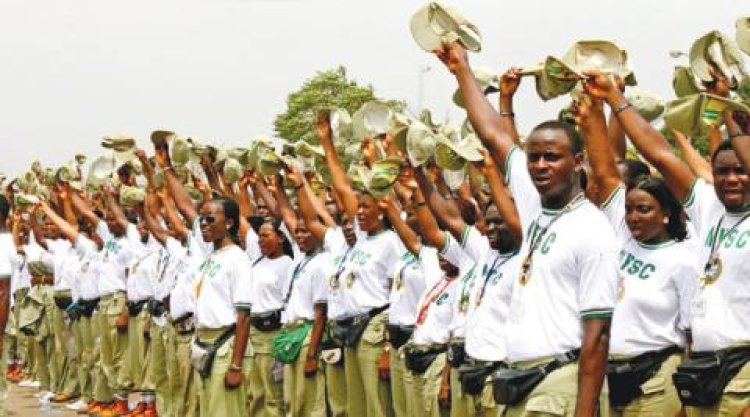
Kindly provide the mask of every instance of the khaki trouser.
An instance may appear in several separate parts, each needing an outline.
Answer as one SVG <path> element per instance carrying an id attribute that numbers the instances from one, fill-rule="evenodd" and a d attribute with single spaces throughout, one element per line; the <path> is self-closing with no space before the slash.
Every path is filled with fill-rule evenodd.
<path id="1" fill-rule="evenodd" d="M 448 410 L 442 410 L 438 403 L 438 397 L 442 380 L 443 369 L 445 368 L 446 360 L 446 354 L 442 353 L 435 358 L 424 374 L 416 374 L 410 371 L 405 371 L 411 378 L 410 390 L 407 393 L 411 399 L 412 407 L 409 416 L 424 417 L 437 417 L 448 414 Z"/>
<path id="2" fill-rule="evenodd" d="M 397 417 L 405 417 L 417 415 L 413 405 L 418 401 L 413 394 L 413 374 L 406 369 L 404 357 L 403 353 L 396 349 L 390 349 L 390 356 L 391 393 L 393 401 L 394 415 Z"/>
<path id="3" fill-rule="evenodd" d="M 252 364 L 249 371 L 249 411 L 251 416 L 268 417 L 278 417 L 284 415 L 283 381 L 283 366 L 271 356 L 272 341 L 280 334 L 280 330 L 265 332 L 257 330 L 255 327 L 251 327 Z"/>
<path id="4" fill-rule="evenodd" d="M 522 402 L 514 406 L 507 406 L 504 417 L 549 416 L 574 416 L 578 392 L 578 377 L 579 367 L 577 361 L 557 369 L 549 374 L 540 384 L 536 386 Z M 545 361 L 530 361 L 514 365 L 522 370 L 545 363 Z M 600 395 L 599 404 L 608 404 L 608 392 L 605 382 Z M 609 406 L 601 406 L 600 411 L 600 416 L 609 417 Z"/>
<path id="5" fill-rule="evenodd" d="M 53 297 L 52 318 L 52 330 L 54 338 L 54 358 L 55 374 L 59 376 L 57 383 L 54 387 L 54 391 L 70 395 L 79 393 L 78 374 L 78 346 L 75 342 L 75 338 L 72 321 L 66 318 L 66 312 L 62 310 L 55 304 Z M 63 296 L 70 297 L 70 291 L 63 291 L 59 292 L 55 292 L 55 296 Z"/>
<path id="6" fill-rule="evenodd" d="M 380 417 L 393 414 L 390 408 L 390 390 L 387 382 L 381 380 L 379 376 L 379 362 L 384 347 L 387 318 L 387 314 L 382 313 L 371 319 L 357 344 L 354 348 L 345 348 L 344 352 L 346 364 L 345 369 L 348 399 L 347 404 L 347 411 L 349 416 Z"/>
<path id="7" fill-rule="evenodd" d="M 665 360 L 657 373 L 651 378 L 641 385 L 642 395 L 635 399 L 626 406 L 616 408 L 610 406 L 610 417 L 651 417 L 674 416 L 678 413 L 682 406 L 675 387 L 672 381 L 672 375 L 676 370 L 677 366 L 682 362 L 682 356 L 679 354 L 674 354 Z"/>
<path id="8" fill-rule="evenodd" d="M 326 392 L 327 400 L 331 417 L 347 417 L 347 397 L 346 386 L 345 361 L 343 356 L 338 364 L 325 364 L 325 374 Z"/>
<path id="9" fill-rule="evenodd" d="M 146 363 L 146 378 L 144 382 L 146 386 L 153 387 L 156 397 L 156 406 L 159 415 L 163 417 L 174 417 L 172 409 L 173 403 L 171 396 L 172 390 L 172 374 L 168 371 L 169 365 L 166 354 L 167 350 L 174 351 L 169 346 L 169 335 L 168 328 L 170 325 L 165 323 L 165 326 L 160 326 L 154 323 L 150 329 L 150 355 Z"/>
<path id="10" fill-rule="evenodd" d="M 198 415 L 198 397 L 196 393 L 196 385 L 197 375 L 193 370 L 190 360 L 190 347 L 193 337 L 193 333 L 181 335 L 177 333 L 172 325 L 168 325 L 169 337 L 169 347 L 166 353 L 168 366 L 168 376 L 171 382 L 171 390 L 170 398 L 172 415 L 176 417 L 190 417 Z M 245 390 L 247 390 L 247 380 L 244 380 Z"/>
<path id="11" fill-rule="evenodd" d="M 313 377 L 306 377 L 304 373 L 305 365 L 310 342 L 311 331 L 309 331 L 301 349 L 300 354 L 296 361 L 290 364 L 284 365 L 284 373 L 283 390 L 285 398 L 285 409 L 290 416 L 311 417 L 326 417 L 325 396 L 325 384 L 323 372 L 319 362 L 319 369 Z"/>
<path id="12" fill-rule="evenodd" d="M 121 292 L 101 297 L 98 312 L 98 332 L 100 352 L 100 360 L 96 369 L 95 388 L 95 396 L 98 401 L 106 402 L 111 401 L 113 392 L 121 397 L 127 395 L 127 388 L 130 384 L 127 373 L 123 371 L 123 363 L 128 341 L 126 332 L 119 332 L 116 326 L 118 317 L 126 308 L 126 295 Z"/>
<path id="13" fill-rule="evenodd" d="M 96 356 L 94 352 L 96 342 L 92 328 L 95 324 L 93 317 L 87 317 L 81 316 L 74 325 L 74 330 L 76 337 L 76 343 L 79 347 L 78 374 L 78 379 L 80 387 L 81 399 L 87 402 L 94 398 L 93 387 L 92 374 Z"/>
<path id="14" fill-rule="evenodd" d="M 738 416 L 741 411 L 750 406 L 750 361 L 743 366 L 735 377 L 729 382 L 725 388 L 721 399 L 719 403 L 712 407 L 685 407 L 689 417 L 731 417 Z"/>
<path id="15" fill-rule="evenodd" d="M 139 314 L 129 318 L 128 331 L 128 340 L 127 351 L 123 361 L 123 371 L 128 376 L 122 379 L 131 383 L 129 388 L 135 391 L 153 391 L 153 386 L 146 386 L 147 381 L 146 376 L 146 364 L 149 360 L 150 348 L 150 340 L 147 340 L 144 335 L 144 330 L 151 319 L 147 308 L 143 308 Z"/>
<path id="16" fill-rule="evenodd" d="M 196 389 L 199 400 L 199 416 L 204 417 L 229 416 L 244 416 L 248 415 L 246 408 L 246 390 L 247 386 L 244 378 L 239 387 L 230 390 L 225 387 L 224 380 L 230 365 L 234 343 L 234 337 L 230 337 L 217 351 L 210 374 L 206 379 L 195 372 Z M 201 342 L 212 343 L 227 329 L 198 329 L 198 337 Z M 243 363 L 243 369 L 247 368 L 249 363 L 246 359 Z"/>

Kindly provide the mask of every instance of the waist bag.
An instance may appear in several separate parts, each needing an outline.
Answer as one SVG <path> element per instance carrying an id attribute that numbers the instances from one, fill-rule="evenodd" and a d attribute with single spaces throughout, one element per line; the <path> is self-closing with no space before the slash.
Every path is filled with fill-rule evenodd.
<path id="1" fill-rule="evenodd" d="M 258 315 L 251 315 L 250 322 L 252 326 L 261 331 L 266 332 L 273 331 L 281 328 L 281 310 L 275 310 L 269 312 L 257 314 Z"/>
<path id="2" fill-rule="evenodd" d="M 232 325 L 212 343 L 201 342 L 196 336 L 191 345 L 190 359 L 193 366 L 202 378 L 207 378 L 210 376 L 213 363 L 217 350 L 234 335 L 235 325 Z"/>
<path id="3" fill-rule="evenodd" d="M 688 360 L 678 367 L 672 377 L 682 404 L 688 406 L 712 406 L 719 402 L 723 392 L 729 382 L 750 359 L 750 347 L 725 349 L 714 352 L 696 352 Z"/>
<path id="4" fill-rule="evenodd" d="M 578 349 L 566 353 L 554 359 L 553 361 L 546 364 L 522 370 L 509 368 L 495 371 L 492 376 L 493 386 L 493 392 L 495 400 L 498 404 L 511 405 L 515 405 L 523 401 L 536 386 L 543 381 L 546 376 L 555 370 L 560 368 L 577 360 L 580 352 Z"/>
<path id="5" fill-rule="evenodd" d="M 404 351 L 405 355 L 405 364 L 406 368 L 416 374 L 424 374 L 437 357 L 437 356 L 446 351 L 446 346 L 440 346 L 424 349 L 415 348 L 411 346 L 407 346 Z"/>
<path id="6" fill-rule="evenodd" d="M 271 352 L 273 357 L 285 364 L 290 364 L 297 360 L 300 354 L 304 342 L 312 326 L 310 323 L 305 323 L 300 326 L 292 330 L 283 329 L 279 335 L 273 340 Z"/>
<path id="7" fill-rule="evenodd" d="M 356 316 L 344 319 L 336 320 L 335 326 L 335 330 L 332 331 L 332 336 L 344 339 L 340 339 L 344 347 L 354 348 L 360 339 L 371 319 L 381 313 L 388 309 L 389 305 L 387 303 L 386 305 L 373 309 L 366 313 L 360 314 Z"/>
<path id="8" fill-rule="evenodd" d="M 615 360 L 609 361 L 607 368 L 607 378 L 609 389 L 609 398 L 611 406 L 625 406 L 636 398 L 642 395 L 641 385 L 650 379 L 658 372 L 665 360 L 675 353 L 679 353 L 681 349 L 675 345 L 666 349 L 652 352 L 647 352 L 625 360 Z"/>
<path id="9" fill-rule="evenodd" d="M 461 365 L 458 369 L 459 374 L 459 378 L 461 382 L 462 392 L 469 395 L 479 395 L 483 390 L 488 376 L 501 366 L 505 367 L 504 363 L 496 362 L 484 362 L 482 363 Z"/>
<path id="10" fill-rule="evenodd" d="M 389 339 L 394 349 L 400 349 L 409 339 L 412 335 L 414 330 L 414 326 L 393 325 L 389 324 L 387 328 Z"/>

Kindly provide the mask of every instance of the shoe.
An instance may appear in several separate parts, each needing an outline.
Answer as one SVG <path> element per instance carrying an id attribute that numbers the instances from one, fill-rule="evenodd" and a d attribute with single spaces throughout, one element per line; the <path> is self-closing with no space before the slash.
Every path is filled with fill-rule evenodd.
<path id="1" fill-rule="evenodd" d="M 18 367 L 18 365 L 14 364 L 10 365 L 9 365 L 6 372 L 6 378 L 9 379 L 17 371 Z"/>
<path id="2" fill-rule="evenodd" d="M 54 398 L 56 394 L 52 392 L 48 391 L 43 391 L 35 395 L 39 400 L 39 402 L 50 402 L 51 399 Z"/>
<path id="3" fill-rule="evenodd" d="M 88 403 L 80 399 L 78 399 L 78 400 L 65 406 L 67 409 L 75 411 L 88 411 Z"/>
<path id="4" fill-rule="evenodd" d="M 50 402 L 53 403 L 66 403 L 76 399 L 79 398 L 79 394 L 73 394 L 59 393 L 54 396 L 55 397 L 50 398 Z"/>
<path id="5" fill-rule="evenodd" d="M 129 413 L 126 414 L 126 417 L 141 417 L 146 409 L 146 403 L 144 402 L 139 402 L 136 407 L 132 409 Z"/>
<path id="6" fill-rule="evenodd" d="M 24 380 L 24 376 L 22 368 L 19 365 L 14 371 L 14 372 L 7 376 L 7 380 L 14 383 L 18 383 L 23 380 Z"/>
<path id="7" fill-rule="evenodd" d="M 112 403 L 104 403 L 96 401 L 91 401 L 93 402 L 88 403 L 88 407 L 86 411 L 89 415 L 97 415 L 103 411 L 105 409 L 110 407 Z"/>
<path id="8" fill-rule="evenodd" d="M 19 387 L 34 388 L 38 388 L 42 385 L 39 381 L 35 381 L 28 379 L 20 382 L 19 383 Z"/>
<path id="9" fill-rule="evenodd" d="M 142 417 L 158 417 L 156 406 L 154 401 L 147 403 L 144 412 L 142 413 Z"/>
<path id="10" fill-rule="evenodd" d="M 119 417 L 126 416 L 129 412 L 127 400 L 116 400 L 111 406 L 99 412 L 99 417 Z"/>

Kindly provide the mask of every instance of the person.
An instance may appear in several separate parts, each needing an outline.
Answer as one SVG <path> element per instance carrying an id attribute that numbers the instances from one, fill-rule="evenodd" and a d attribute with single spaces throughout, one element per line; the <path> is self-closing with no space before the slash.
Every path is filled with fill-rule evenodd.
<path id="1" fill-rule="evenodd" d="M 246 384 L 243 378 L 250 364 L 245 359 L 249 328 L 253 273 L 248 259 L 238 245 L 239 211 L 237 202 L 226 197 L 203 204 L 200 210 L 199 225 L 203 241 L 212 244 L 214 249 L 200 265 L 194 288 L 195 299 L 196 338 L 192 357 L 199 355 L 202 346 L 214 346 L 215 355 L 207 370 L 203 366 L 195 371 L 200 373 L 195 377 L 199 406 L 199 415 L 204 417 L 222 415 L 246 415 Z"/>
<path id="2" fill-rule="evenodd" d="M 687 415 L 694 416 L 738 415 L 750 406 L 750 391 L 744 382 L 750 375 L 750 356 L 747 347 L 750 342 L 750 329 L 745 318 L 750 314 L 750 306 L 746 301 L 750 295 L 750 288 L 744 282 L 744 270 L 749 249 L 743 237 L 750 234 L 750 224 L 747 220 L 750 200 L 750 181 L 747 174 L 750 163 L 750 150 L 747 125 L 743 126 L 736 122 L 731 112 L 723 113 L 723 120 L 728 129 L 729 139 L 720 143 L 711 157 L 713 186 L 698 178 L 688 166 L 676 156 L 663 136 L 642 118 L 613 86 L 609 78 L 595 70 L 585 74 L 590 78 L 585 90 L 593 97 L 605 101 L 614 112 L 636 148 L 660 172 L 673 195 L 683 203 L 686 212 L 695 227 L 701 247 L 698 261 L 703 267 L 698 291 L 693 301 L 691 314 L 692 346 L 688 362 L 725 353 L 732 357 L 731 366 L 733 377 L 720 383 L 725 386 L 717 394 L 714 403 L 709 405 L 687 404 Z M 728 95 L 727 80 L 718 78 L 713 83 L 712 92 L 719 95 Z M 705 384 L 696 388 L 695 396 L 707 388 Z M 680 396 L 684 404 L 687 397 Z"/>
<path id="3" fill-rule="evenodd" d="M 8 229 L 8 223 L 11 206 L 6 196 L 0 195 L 0 331 L 3 337 L 0 341 L 0 348 L 4 347 L 5 341 L 5 329 L 8 321 L 10 306 L 10 301 L 11 277 L 18 261 L 15 244 L 13 238 Z M 3 394 L 0 400 L 0 416 L 6 416 L 7 412 L 5 404 L 5 394 L 7 390 L 7 382 L 3 377 L 0 383 L 0 391 Z M 6 375 L 7 357 L 4 348 L 0 365 L 0 375 Z"/>
<path id="4" fill-rule="evenodd" d="M 512 291 L 506 343 L 511 371 L 499 376 L 507 379 L 498 383 L 498 373 L 493 377 L 500 388 L 495 397 L 507 404 L 506 416 L 523 416 L 541 412 L 563 415 L 594 416 L 598 411 L 605 373 L 611 315 L 614 307 L 617 281 L 615 237 L 604 215 L 584 197 L 580 185 L 581 163 L 583 159 L 581 139 L 573 127 L 563 122 L 553 121 L 542 123 L 532 130 L 525 144 L 525 153 L 518 150 L 501 122 L 502 116 L 496 113 L 476 83 L 464 47 L 453 41 L 435 53 L 458 81 L 472 126 L 504 174 L 525 230 L 521 270 Z M 513 395 L 512 389 L 502 391 L 502 383 L 513 384 L 512 371 L 518 370 L 541 373 L 540 383 L 522 395 Z"/>
<path id="5" fill-rule="evenodd" d="M 284 296 L 282 287 L 292 263 L 290 244 L 281 230 L 281 221 L 268 217 L 259 230 L 259 242 L 261 257 L 253 260 L 251 266 L 253 279 L 250 284 L 252 295 L 251 301 L 250 322 L 253 328 L 251 339 L 253 355 L 249 377 L 250 399 L 249 410 L 251 415 L 280 416 L 284 414 L 283 374 L 284 376 L 283 364 L 275 359 L 271 354 L 272 341 L 280 334 Z"/>
<path id="6" fill-rule="evenodd" d="M 626 188 L 622 180 L 607 136 L 602 101 L 584 95 L 575 102 L 576 119 L 586 140 L 586 147 L 593 172 L 591 179 L 597 184 L 598 200 L 603 202 L 600 208 L 607 217 L 621 243 L 619 270 L 620 278 L 617 303 L 612 321 L 608 379 L 611 416 L 677 415 L 682 406 L 671 378 L 689 345 L 690 308 L 698 283 L 697 268 L 688 237 L 685 215 L 681 205 L 669 190 L 663 180 L 645 175 Z M 628 367 L 639 371 L 627 371 Z"/>

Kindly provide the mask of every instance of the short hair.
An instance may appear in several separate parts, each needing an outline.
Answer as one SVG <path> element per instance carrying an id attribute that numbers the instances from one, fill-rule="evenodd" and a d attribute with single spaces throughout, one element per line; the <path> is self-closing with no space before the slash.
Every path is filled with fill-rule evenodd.
<path id="1" fill-rule="evenodd" d="M 714 164 L 717 157 L 720 152 L 725 151 L 734 151 L 734 148 L 733 148 L 730 140 L 722 140 L 714 151 L 711 156 L 711 166 L 713 167 Z"/>
<path id="2" fill-rule="evenodd" d="M 537 125 L 532 131 L 532 133 L 539 130 L 560 130 L 564 131 L 571 145 L 571 149 L 574 155 L 576 155 L 583 152 L 583 141 L 577 129 L 571 124 L 563 121 L 555 120 L 548 120 Z"/>
<path id="3" fill-rule="evenodd" d="M 2 216 L 2 219 L 7 219 L 9 215 L 10 211 L 10 203 L 6 196 L 2 194 L 0 194 L 0 216 Z"/>

